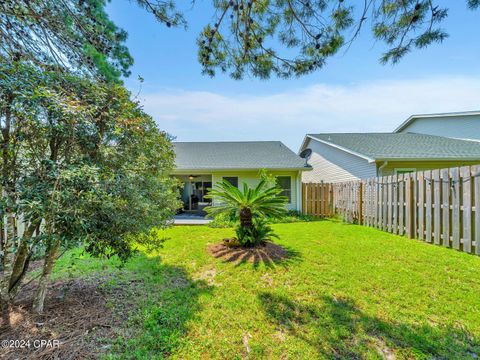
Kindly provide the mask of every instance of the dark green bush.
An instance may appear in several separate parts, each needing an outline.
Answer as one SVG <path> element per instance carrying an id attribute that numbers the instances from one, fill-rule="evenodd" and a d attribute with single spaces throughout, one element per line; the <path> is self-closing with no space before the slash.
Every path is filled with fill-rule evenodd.
<path id="1" fill-rule="evenodd" d="M 246 228 L 239 225 L 235 229 L 238 241 L 242 246 L 251 247 L 258 245 L 264 244 L 265 242 L 270 241 L 274 238 L 278 238 L 278 236 L 274 233 L 272 228 L 268 225 L 267 221 L 262 219 L 256 218 L 253 222 L 253 226 Z"/>

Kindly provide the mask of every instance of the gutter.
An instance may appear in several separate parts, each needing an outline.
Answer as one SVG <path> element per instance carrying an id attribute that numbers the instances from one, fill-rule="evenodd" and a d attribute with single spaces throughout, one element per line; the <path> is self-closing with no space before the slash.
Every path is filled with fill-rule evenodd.
<path id="1" fill-rule="evenodd" d="M 397 161 L 412 162 L 427 161 L 431 162 L 440 161 L 480 161 L 480 156 L 474 157 L 464 157 L 458 156 L 460 157 L 449 157 L 437 158 L 433 157 L 421 158 L 392 158 L 394 157 L 388 158 L 378 158 L 375 160 L 380 161 Z"/>
<path id="2" fill-rule="evenodd" d="M 382 165 L 381 166 L 377 168 L 377 177 L 380 176 L 381 170 L 383 170 L 383 168 L 384 168 L 388 165 L 388 161 L 384 161 Z"/>
<path id="3" fill-rule="evenodd" d="M 179 175 L 187 175 L 193 173 L 197 175 L 208 175 L 214 172 L 257 172 L 260 170 L 264 169 L 268 171 L 286 171 L 290 172 L 303 171 L 309 171 L 314 170 L 310 165 L 306 167 L 304 166 L 300 167 L 284 168 L 259 167 L 255 168 L 199 168 L 181 169 L 177 168 L 171 171 L 170 174 Z"/>
<path id="4" fill-rule="evenodd" d="M 302 190 L 302 170 L 298 171 L 296 182 L 296 210 L 300 212 L 302 211 L 302 201 L 303 197 Z"/>

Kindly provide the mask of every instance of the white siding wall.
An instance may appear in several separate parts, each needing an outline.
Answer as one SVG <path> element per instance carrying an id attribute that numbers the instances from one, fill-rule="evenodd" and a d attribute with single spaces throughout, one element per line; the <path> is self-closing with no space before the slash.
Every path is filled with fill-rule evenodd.
<path id="1" fill-rule="evenodd" d="M 212 181 L 214 185 L 217 182 L 222 181 L 223 177 L 238 177 L 239 188 L 245 181 L 250 187 L 254 186 L 258 184 L 260 180 L 259 173 L 257 172 L 245 172 L 233 171 L 231 172 L 216 172 L 212 174 Z M 278 176 L 291 176 L 291 203 L 287 207 L 291 210 L 301 210 L 297 208 L 297 188 L 296 184 L 298 177 L 298 173 L 290 171 L 268 171 L 272 174 Z"/>
<path id="2" fill-rule="evenodd" d="M 475 139 L 480 140 L 480 115 L 472 115 L 468 116 L 450 116 L 434 118 L 420 118 L 415 120 L 400 132 L 409 132 L 442 136 L 454 138 L 467 139 Z"/>
<path id="3" fill-rule="evenodd" d="M 370 163 L 366 160 L 341 150 L 311 139 L 307 143 L 306 147 L 312 149 L 313 153 L 308 163 L 313 167 L 313 171 L 307 171 L 303 172 L 302 177 L 303 182 L 318 182 L 322 181 L 329 182 L 341 182 L 368 178 L 376 176 L 376 167 L 375 163 Z"/>

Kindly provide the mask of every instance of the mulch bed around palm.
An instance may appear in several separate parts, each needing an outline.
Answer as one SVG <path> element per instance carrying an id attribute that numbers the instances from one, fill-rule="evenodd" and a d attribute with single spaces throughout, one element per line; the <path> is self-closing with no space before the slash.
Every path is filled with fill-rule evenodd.
<path id="1" fill-rule="evenodd" d="M 269 264 L 281 261 L 287 258 L 289 254 L 284 248 L 271 242 L 267 242 L 263 245 L 259 245 L 254 247 L 235 247 L 227 246 L 223 243 L 209 245 L 207 249 L 212 256 L 222 259 L 228 262 L 238 263 L 247 262 L 257 264 L 262 263 Z"/>
<path id="2" fill-rule="evenodd" d="M 23 342 L 24 348 L 15 348 L 3 347 L 0 351 L 0 359 L 90 359 L 99 357 L 109 347 L 108 342 L 102 342 L 101 340 L 115 337 L 114 329 L 119 320 L 112 313 L 107 306 L 106 294 L 100 289 L 100 282 L 90 282 L 78 280 L 56 281 L 49 286 L 48 293 L 43 314 L 34 314 L 31 310 L 33 295 L 36 287 L 30 286 L 22 292 L 14 305 L 2 311 L 0 321 L 0 340 L 30 340 L 30 344 Z M 38 340 L 46 340 L 51 342 L 40 346 Z M 59 342 L 54 344 L 53 339 Z"/>

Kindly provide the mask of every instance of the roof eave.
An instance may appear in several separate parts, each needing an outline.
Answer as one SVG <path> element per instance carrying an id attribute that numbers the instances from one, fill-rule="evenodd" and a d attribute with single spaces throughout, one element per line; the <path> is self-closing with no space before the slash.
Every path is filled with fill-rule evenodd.
<path id="1" fill-rule="evenodd" d="M 307 134 L 306 138 L 307 137 L 313 140 L 315 140 L 330 146 L 338 149 L 356 156 L 366 160 L 370 163 L 372 163 L 378 160 L 367 155 L 359 153 L 347 148 L 328 141 L 314 137 L 314 136 Z"/>
<path id="2" fill-rule="evenodd" d="M 298 155 L 304 150 L 308 142 L 311 137 L 307 134 L 304 138 L 304 140 L 303 140 L 299 150 L 297 154 Z"/>
<path id="3" fill-rule="evenodd" d="M 237 172 L 235 171 L 241 172 L 258 171 L 264 169 L 270 171 L 311 171 L 312 167 L 310 166 L 306 167 L 284 167 L 280 168 L 268 167 L 243 168 L 183 168 L 179 169 L 179 168 L 172 170 L 170 173 L 174 175 L 187 175 L 191 173 L 200 174 L 208 174 L 214 172 Z"/>

